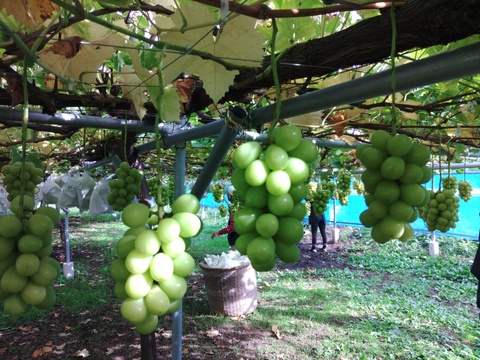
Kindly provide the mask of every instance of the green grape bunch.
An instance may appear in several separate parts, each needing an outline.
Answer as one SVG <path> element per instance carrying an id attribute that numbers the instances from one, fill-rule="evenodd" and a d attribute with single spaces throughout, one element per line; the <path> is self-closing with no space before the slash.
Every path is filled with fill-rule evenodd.
<path id="1" fill-rule="evenodd" d="M 458 182 L 458 187 L 459 197 L 466 202 L 468 202 L 472 197 L 472 186 L 469 182 L 465 180 L 462 180 Z"/>
<path id="2" fill-rule="evenodd" d="M 15 163 L 4 165 L 0 171 L 4 174 L 3 183 L 8 194 L 6 199 L 11 202 L 21 193 L 22 186 L 24 186 L 24 195 L 28 196 L 29 198 L 34 199 L 35 194 L 39 193 L 39 189 L 37 185 L 41 183 L 43 179 L 43 169 L 37 167 L 31 162 L 25 162 L 22 168 L 22 162 L 15 162 Z"/>
<path id="3" fill-rule="evenodd" d="M 212 192 L 214 199 L 217 203 L 219 203 L 223 201 L 224 193 L 223 187 L 219 183 L 212 185 Z"/>
<path id="4" fill-rule="evenodd" d="M 321 184 L 322 189 L 327 190 L 329 190 L 331 195 L 329 196 L 337 198 L 336 197 L 337 191 L 337 187 L 334 182 L 330 180 L 331 181 L 322 182 L 322 186 Z"/>
<path id="5" fill-rule="evenodd" d="M 433 231 L 438 230 L 445 233 L 451 229 L 456 227 L 456 223 L 459 220 L 458 213 L 460 197 L 456 196 L 452 189 L 445 189 L 435 192 L 429 189 L 430 198 L 429 202 L 424 206 L 419 209 L 419 215 L 425 222 L 429 231 Z"/>
<path id="6" fill-rule="evenodd" d="M 111 192 L 107 197 L 108 204 L 116 211 L 121 211 L 134 200 L 135 196 L 140 194 L 141 190 L 141 183 L 143 179 L 143 173 L 135 168 L 130 168 L 130 165 L 126 162 L 122 162 L 115 172 L 117 178 L 109 181 L 109 185 Z"/>
<path id="7" fill-rule="evenodd" d="M 326 211 L 329 201 L 331 197 L 331 193 L 330 190 L 325 190 L 320 187 L 318 187 L 314 194 L 313 202 L 312 203 L 315 214 L 322 214 Z"/>
<path id="8" fill-rule="evenodd" d="M 185 279 L 192 271 L 195 265 L 193 257 L 186 251 L 190 244 L 190 239 L 196 236 L 201 232 L 202 222 L 196 214 L 200 208 L 199 200 L 192 194 L 182 194 L 172 204 L 172 216 L 156 221 L 153 225 L 150 219 L 156 215 L 154 211 L 146 205 L 141 203 L 134 203 L 127 205 L 122 213 L 122 221 L 128 228 L 115 245 L 117 258 L 112 262 L 109 271 L 115 283 L 113 291 L 117 298 L 121 301 L 120 312 L 123 317 L 135 326 L 135 330 L 140 334 L 150 334 L 158 327 L 158 317 L 174 312 L 179 309 L 183 298 L 187 290 L 187 283 Z"/>
<path id="9" fill-rule="evenodd" d="M 297 245 L 302 239 L 304 235 L 304 227 L 302 221 L 307 214 L 304 200 L 308 195 L 307 185 L 311 178 L 311 171 L 309 165 L 315 162 L 318 158 L 318 149 L 316 144 L 310 140 L 302 137 L 302 131 L 294 125 L 281 125 L 272 129 L 269 143 L 263 145 L 254 141 L 245 142 L 235 149 L 232 159 L 233 171 L 231 177 L 232 184 L 240 200 L 240 207 L 234 214 L 235 230 L 239 235 L 235 245 L 240 254 L 247 255 L 253 268 L 257 271 L 269 271 L 275 267 L 277 259 L 285 263 L 297 262 L 301 255 Z"/>
<path id="10" fill-rule="evenodd" d="M 351 192 L 350 185 L 352 177 L 350 172 L 347 172 L 343 167 L 341 170 L 340 168 L 337 178 L 337 196 L 339 201 L 341 205 L 348 205 L 348 196 L 349 196 Z"/>
<path id="11" fill-rule="evenodd" d="M 225 205 L 221 204 L 218 208 L 219 213 L 221 217 L 223 217 L 227 216 L 228 211 Z"/>
<path id="12" fill-rule="evenodd" d="M 147 180 L 147 185 L 149 193 L 151 196 L 155 196 L 156 193 L 157 195 L 158 189 L 158 183 L 157 178 L 151 178 Z"/>
<path id="13" fill-rule="evenodd" d="M 443 189 L 450 189 L 454 191 L 454 193 L 457 189 L 457 177 L 453 176 L 448 176 L 446 177 L 441 179 Z"/>
<path id="14" fill-rule="evenodd" d="M 414 143 L 410 137 L 404 134 L 396 134 L 392 135 L 383 130 L 377 130 L 370 137 L 370 144 L 363 144 L 357 147 L 356 155 L 365 169 L 361 176 L 365 192 L 364 196 L 367 207 L 360 215 L 360 222 L 366 227 L 371 228 L 371 237 L 376 242 L 382 244 L 390 240 L 396 239 L 405 242 L 413 237 L 414 231 L 411 225 L 418 217 L 424 213 L 423 208 L 429 204 L 431 193 L 422 185 L 431 180 L 432 170 L 428 164 L 430 160 L 430 149 L 421 143 Z M 445 225 L 443 220 L 439 220 L 438 224 Z M 436 223 L 436 219 L 432 219 L 432 227 Z M 448 216 L 448 212 L 442 215 Z"/>
<path id="15" fill-rule="evenodd" d="M 360 194 L 360 196 L 365 194 L 365 189 L 363 183 L 357 180 L 354 180 L 353 185 L 353 187 L 356 191 L 359 196 Z"/>
<path id="16" fill-rule="evenodd" d="M 53 284 L 61 271 L 60 264 L 50 256 L 53 252 L 52 233 L 59 220 L 60 214 L 54 207 L 42 206 L 35 209 L 34 196 L 38 185 L 43 178 L 43 170 L 36 168 L 32 162 L 17 162 L 1 167 L 11 200 L 10 209 L 13 214 L 0 216 L 0 296 L 3 312 L 9 315 L 19 315 L 29 312 L 32 308 L 47 309 L 54 305 L 55 295 Z M 22 187 L 21 181 L 25 187 L 21 195 Z"/>

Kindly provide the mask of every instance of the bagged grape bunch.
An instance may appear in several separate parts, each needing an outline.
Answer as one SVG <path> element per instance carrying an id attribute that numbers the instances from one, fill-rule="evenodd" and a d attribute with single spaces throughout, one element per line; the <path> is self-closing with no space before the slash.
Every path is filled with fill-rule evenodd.
<path id="1" fill-rule="evenodd" d="M 293 263 L 299 259 L 300 253 L 296 245 L 303 237 L 303 227 L 302 220 L 306 215 L 305 204 L 301 202 L 307 195 L 307 182 L 310 176 L 309 166 L 318 158 L 318 148 L 313 142 L 303 138 L 300 129 L 293 125 L 287 125 L 276 128 L 273 132 L 273 142 L 263 147 L 260 143 L 252 141 L 244 143 L 235 150 L 232 161 L 234 168 L 231 179 L 233 185 L 242 202 L 240 209 L 234 213 L 235 231 L 240 235 L 235 244 L 238 251 L 243 255 L 247 255 L 254 269 L 258 271 L 268 271 L 274 268 L 277 258 L 286 263 Z"/>
<path id="2" fill-rule="evenodd" d="M 360 214 L 360 221 L 366 227 L 371 228 L 371 236 L 377 243 L 384 243 L 392 239 L 398 239 L 405 242 L 412 237 L 414 233 L 410 223 L 414 222 L 419 216 L 418 208 L 425 206 L 430 200 L 430 192 L 421 185 L 426 183 L 431 179 L 432 171 L 427 165 L 430 158 L 430 150 L 425 146 L 414 142 L 408 136 L 401 134 L 393 136 L 382 130 L 378 130 L 370 136 L 370 144 L 362 144 L 357 148 L 356 156 L 365 168 L 361 176 L 365 192 L 364 197 L 368 208 Z"/>
<path id="3" fill-rule="evenodd" d="M 52 243 L 52 232 L 60 216 L 59 212 L 54 208 L 46 206 L 35 208 L 33 197 L 39 190 L 37 186 L 42 178 L 43 170 L 28 162 L 23 165 L 19 162 L 13 164 L 5 165 L 2 169 L 4 183 L 11 199 L 11 214 L 0 216 L 0 299 L 3 303 L 3 312 L 10 315 L 19 315 L 27 312 L 34 307 L 41 309 L 47 309 L 54 305 L 55 295 L 52 285 L 60 272 L 60 264 L 50 256 L 53 250 Z M 23 179 L 25 188 L 23 198 L 21 194 L 21 185 L 18 181 Z"/>
<path id="4" fill-rule="evenodd" d="M 183 194 L 172 203 L 172 217 L 164 218 L 158 222 L 158 216 L 152 212 L 148 206 L 140 203 L 133 203 L 126 206 L 122 213 L 122 221 L 129 228 L 117 242 L 116 251 L 118 258 L 113 261 L 110 268 L 110 273 L 115 282 L 114 293 L 122 302 L 120 309 L 122 316 L 135 326 L 137 332 L 141 334 L 148 334 L 154 331 L 158 324 L 158 317 L 178 310 L 187 288 L 185 277 L 191 273 L 195 265 L 193 257 L 185 251 L 190 243 L 190 238 L 196 236 L 201 230 L 202 224 L 200 218 L 196 215 L 200 207 L 198 199 L 192 194 Z"/>

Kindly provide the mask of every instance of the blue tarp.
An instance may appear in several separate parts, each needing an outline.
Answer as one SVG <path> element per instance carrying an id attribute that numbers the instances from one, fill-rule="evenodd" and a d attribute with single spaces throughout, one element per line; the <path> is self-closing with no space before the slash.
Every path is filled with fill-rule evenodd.
<path id="1" fill-rule="evenodd" d="M 466 180 L 473 186 L 472 197 L 468 202 L 460 200 L 459 216 L 459 220 L 456 224 L 456 227 L 446 234 L 437 231 L 438 235 L 448 235 L 472 238 L 477 239 L 479 235 L 480 223 L 480 176 L 477 174 L 470 175 L 456 174 L 451 175 L 457 177 L 457 181 Z M 332 199 L 325 214 L 327 222 L 331 223 L 346 224 L 350 226 L 361 226 L 359 219 L 360 213 L 367 208 L 363 196 L 358 196 L 353 188 L 349 197 L 347 206 L 342 206 L 338 201 L 334 204 Z M 220 204 L 215 202 L 212 193 L 208 193 L 201 201 L 202 205 L 208 208 L 217 208 Z M 411 226 L 418 231 L 428 231 L 422 219 L 417 219 Z M 439 180 L 439 176 L 435 175 L 433 179 L 434 190 L 438 189 Z M 427 189 L 432 189 L 432 182 L 426 184 Z"/>

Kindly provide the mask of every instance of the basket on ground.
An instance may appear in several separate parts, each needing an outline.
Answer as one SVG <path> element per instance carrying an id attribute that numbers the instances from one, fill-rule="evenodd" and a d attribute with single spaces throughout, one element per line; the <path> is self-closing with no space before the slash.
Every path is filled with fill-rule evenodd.
<path id="1" fill-rule="evenodd" d="M 243 264 L 239 266 L 228 268 L 210 268 L 204 263 L 200 263 L 204 276 L 206 290 L 209 304 L 213 312 L 220 315 L 235 316 L 245 315 L 255 311 L 257 304 L 257 290 L 256 273 L 250 263 Z"/>

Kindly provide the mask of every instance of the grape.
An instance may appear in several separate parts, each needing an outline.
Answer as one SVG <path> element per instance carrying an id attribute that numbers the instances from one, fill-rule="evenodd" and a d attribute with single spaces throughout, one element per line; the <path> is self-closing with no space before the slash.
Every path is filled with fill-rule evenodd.
<path id="1" fill-rule="evenodd" d="M 310 182 L 309 185 L 310 191 L 307 197 L 309 201 L 309 206 L 313 206 L 314 213 L 319 215 L 324 213 L 326 210 L 331 197 L 332 197 L 331 187 L 329 182 L 324 182 L 318 183 Z M 311 211 L 308 209 L 308 213 Z"/>
<path id="2" fill-rule="evenodd" d="M 108 182 L 111 192 L 107 197 L 108 204 L 116 211 L 121 211 L 129 204 L 133 201 L 136 195 L 140 194 L 141 188 L 141 183 L 143 179 L 143 175 L 137 168 L 130 168 L 130 165 L 126 162 L 122 162 L 118 168 L 115 171 L 117 178 Z M 150 184 L 151 188 L 155 186 L 155 184 Z"/>
<path id="3" fill-rule="evenodd" d="M 217 203 L 219 203 L 223 201 L 224 194 L 223 187 L 219 184 L 216 184 L 212 185 L 212 192 L 214 199 Z"/>
<path id="4" fill-rule="evenodd" d="M 405 242 L 414 235 L 410 225 L 419 215 L 426 215 L 424 206 L 429 202 L 431 194 L 420 185 L 429 181 L 432 175 L 430 170 L 425 165 L 429 160 L 430 152 L 424 145 L 413 143 L 411 139 L 403 134 L 392 136 L 385 131 L 381 130 L 370 135 L 370 145 L 365 144 L 358 148 L 356 154 L 357 158 L 366 168 L 361 177 L 363 185 L 363 192 L 368 209 L 362 212 L 360 216 L 360 222 L 366 227 L 371 228 L 371 236 L 375 242 L 384 243 L 392 239 L 398 239 Z M 354 187 L 360 195 L 360 185 L 354 182 Z"/>
<path id="5" fill-rule="evenodd" d="M 339 201 L 341 205 L 348 205 L 348 196 L 350 195 L 351 191 L 350 187 L 351 179 L 351 173 L 348 172 L 343 168 L 339 170 L 337 177 L 337 188 Z"/>
<path id="6" fill-rule="evenodd" d="M 240 253 L 249 257 L 253 268 L 257 271 L 270 271 L 275 265 L 277 258 L 285 262 L 293 262 L 299 259 L 299 252 L 296 246 L 303 236 L 303 226 L 299 217 L 300 211 L 299 204 L 306 210 L 302 202 L 306 194 L 311 198 L 316 190 L 306 189 L 306 185 L 311 173 L 310 168 L 318 156 L 318 149 L 307 141 L 303 141 L 300 129 L 293 125 L 285 125 L 273 130 L 273 141 L 262 150 L 261 146 L 254 142 L 246 142 L 236 149 L 233 156 L 233 165 L 235 169 L 231 177 L 232 184 L 235 188 L 231 208 L 234 218 L 236 232 L 240 235 L 237 248 Z M 293 236 L 288 235 L 293 229 L 299 230 Z M 327 203 L 331 193 L 327 190 Z"/>
<path id="7" fill-rule="evenodd" d="M 58 220 L 59 214 L 54 208 L 41 207 L 30 214 L 24 214 L 23 223 L 16 215 L 8 215 L 0 218 L 0 234 L 2 238 L 0 269 L 0 288 L 5 300 L 3 308 L 4 312 L 11 315 L 17 315 L 25 313 L 35 306 L 42 310 L 54 305 L 54 293 L 51 287 L 60 270 L 60 266 L 57 261 L 46 254 L 51 254 L 52 244 L 52 238 L 51 233 L 54 226 L 53 220 Z M 7 226 L 4 222 L 9 222 Z M 20 306 L 23 302 L 25 306 Z"/>
<path id="8" fill-rule="evenodd" d="M 225 217 L 227 214 L 227 209 L 225 205 L 221 204 L 218 208 L 220 216 L 223 217 Z"/>
<path id="9" fill-rule="evenodd" d="M 472 186 L 469 182 L 465 180 L 462 180 L 458 182 L 458 189 L 460 198 L 466 202 L 470 200 L 472 197 Z"/>
<path id="10" fill-rule="evenodd" d="M 39 192 L 38 184 L 42 182 L 43 178 L 43 169 L 35 167 L 33 163 L 27 161 L 23 167 L 21 162 L 15 162 L 15 163 L 4 165 L 1 170 L 4 175 L 3 179 L 3 183 L 8 194 L 7 200 L 11 202 L 19 195 L 20 195 L 23 187 L 24 195 L 33 199 L 35 194 Z M 28 208 L 24 209 L 26 214 L 30 214 L 32 209 Z"/>
<path id="11" fill-rule="evenodd" d="M 153 211 L 148 206 L 141 204 L 130 204 L 126 206 L 122 214 L 122 220 L 129 228 L 117 242 L 116 249 L 118 258 L 113 261 L 110 268 L 110 274 L 116 283 L 114 293 L 121 301 L 120 312 L 125 319 L 134 325 L 138 333 L 145 334 L 154 331 L 158 323 L 158 317 L 175 311 L 178 307 L 178 300 L 183 297 L 187 289 L 185 278 L 192 272 L 195 264 L 193 258 L 185 252 L 187 240 L 185 236 L 192 236 L 199 232 L 201 227 L 201 221 L 196 214 L 200 206 L 197 198 L 190 194 L 184 194 L 177 198 L 172 204 L 174 216 L 161 219 L 156 225 L 149 225 L 148 221 Z"/>
<path id="12" fill-rule="evenodd" d="M 436 192 L 429 191 L 430 197 L 430 201 L 424 206 L 419 209 L 419 215 L 425 222 L 429 231 L 433 231 L 438 230 L 445 233 L 451 229 L 456 227 L 456 222 L 458 222 L 458 212 L 460 197 L 454 195 L 454 192 L 450 189 L 444 189 Z"/>
<path id="13" fill-rule="evenodd" d="M 450 189 L 456 191 L 457 189 L 457 179 L 455 176 L 451 177 L 452 176 L 447 176 L 441 180 L 443 188 L 446 189 Z"/>
<path id="14" fill-rule="evenodd" d="M 353 185 L 353 187 L 356 191 L 358 195 L 363 195 L 365 194 L 365 190 L 364 185 L 363 183 L 357 180 L 354 180 Z"/>

